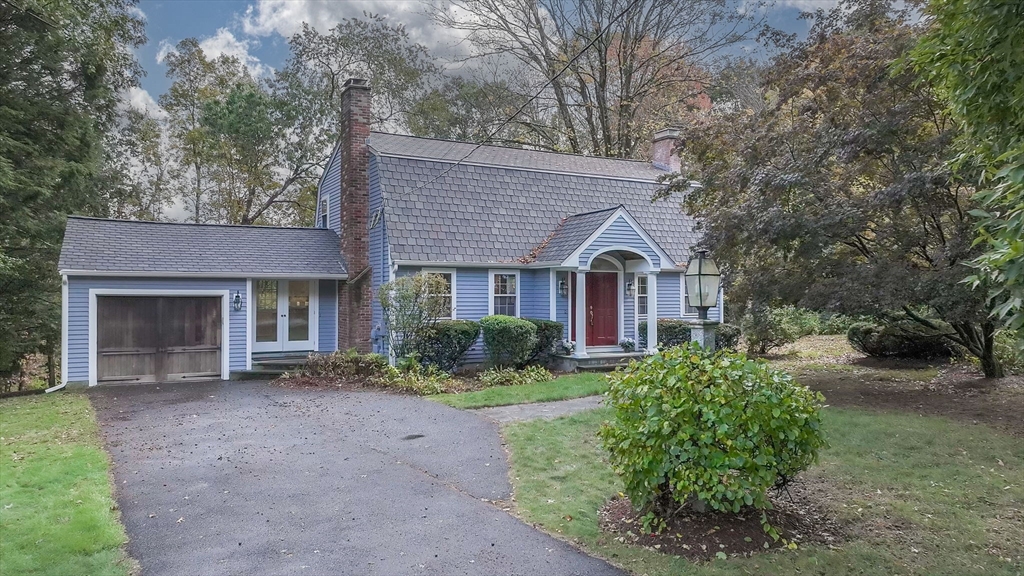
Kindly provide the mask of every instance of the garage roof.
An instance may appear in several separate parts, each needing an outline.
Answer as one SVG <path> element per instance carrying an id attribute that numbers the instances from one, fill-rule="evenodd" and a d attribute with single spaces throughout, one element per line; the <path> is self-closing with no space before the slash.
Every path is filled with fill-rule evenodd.
<path id="1" fill-rule="evenodd" d="M 154 222 L 106 219 L 71 216 L 68 221 L 58 266 L 61 274 L 78 275 L 143 275 L 148 274 L 192 276 L 263 276 L 346 277 L 347 269 L 341 256 L 339 236 L 331 229 Z"/>

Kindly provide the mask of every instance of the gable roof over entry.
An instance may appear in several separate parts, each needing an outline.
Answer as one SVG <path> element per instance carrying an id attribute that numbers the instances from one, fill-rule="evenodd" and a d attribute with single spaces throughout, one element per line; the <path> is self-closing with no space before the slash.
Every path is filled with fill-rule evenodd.
<path id="1" fill-rule="evenodd" d="M 174 223 L 102 219 L 71 216 L 68 221 L 58 266 L 62 275 L 140 275 L 173 274 L 178 276 L 263 277 L 285 276 L 319 278 L 346 278 L 346 267 L 340 255 L 339 237 L 330 229 Z"/>
<path id="2" fill-rule="evenodd" d="M 458 160 L 473 148 L 473 144 L 376 133 L 367 138 L 377 170 L 377 181 L 388 205 L 384 213 L 392 259 L 397 262 L 524 263 L 537 260 L 534 253 L 567 218 L 597 211 L 613 210 L 622 205 L 652 238 L 674 261 L 662 263 L 662 268 L 680 267 L 688 260 L 691 247 L 700 239 L 693 219 L 682 212 L 678 200 L 651 202 L 660 185 L 656 178 L 666 173 L 645 162 L 581 156 L 483 145 L 457 166 Z"/>

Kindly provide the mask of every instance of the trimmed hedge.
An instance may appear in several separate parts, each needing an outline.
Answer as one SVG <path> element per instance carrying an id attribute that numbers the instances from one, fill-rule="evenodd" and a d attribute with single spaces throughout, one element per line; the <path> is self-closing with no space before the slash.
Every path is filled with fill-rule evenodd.
<path id="1" fill-rule="evenodd" d="M 482 329 L 484 345 L 491 364 L 498 367 L 521 366 L 528 361 L 538 341 L 536 325 L 527 320 L 503 315 L 486 316 L 479 321 Z"/>
<path id="2" fill-rule="evenodd" d="M 688 321 L 675 319 L 658 319 L 658 345 L 662 348 L 666 348 L 689 344 L 691 337 L 691 331 Z M 736 349 L 740 335 L 740 329 L 734 325 L 722 323 L 715 326 L 715 340 L 717 349 Z M 647 321 L 642 321 L 639 325 L 638 349 L 647 349 Z"/>
<path id="3" fill-rule="evenodd" d="M 880 324 L 861 322 L 853 324 L 847 332 L 847 338 L 852 347 L 866 355 L 878 358 L 895 358 L 918 359 L 948 358 L 957 356 L 958 351 L 947 339 L 941 336 L 941 332 L 930 330 L 911 320 L 899 320 L 892 322 Z"/>
<path id="4" fill-rule="evenodd" d="M 546 361 L 551 354 L 556 344 L 561 341 L 564 327 L 562 323 L 555 321 L 540 319 L 527 318 L 526 320 L 536 326 L 537 343 L 534 348 L 528 362 Z"/>
<path id="5" fill-rule="evenodd" d="M 420 358 L 421 363 L 425 365 L 433 365 L 445 371 L 452 371 L 460 365 L 463 357 L 477 340 L 480 332 L 480 323 L 467 320 L 443 320 L 424 332 L 416 351 Z"/>

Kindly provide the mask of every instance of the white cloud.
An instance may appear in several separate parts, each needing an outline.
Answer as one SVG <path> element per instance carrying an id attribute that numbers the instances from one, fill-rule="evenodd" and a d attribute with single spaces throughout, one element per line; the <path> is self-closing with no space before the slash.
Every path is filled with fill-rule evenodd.
<path id="1" fill-rule="evenodd" d="M 168 55 L 175 52 L 174 43 L 169 39 L 164 39 L 159 42 L 158 53 L 157 51 L 156 60 L 158 64 L 162 64 Z"/>
<path id="2" fill-rule="evenodd" d="M 123 99 L 127 105 L 140 111 L 147 112 L 154 118 L 160 120 L 166 118 L 167 114 L 150 94 L 148 91 L 140 87 L 132 87 L 124 94 Z"/>
<path id="3" fill-rule="evenodd" d="M 326 2 L 315 0 L 256 0 L 256 4 L 250 4 L 239 20 L 246 35 L 265 36 L 277 34 L 287 39 L 300 30 L 303 23 L 308 23 L 320 32 L 325 32 L 345 18 L 362 18 L 365 13 L 385 15 L 394 25 L 403 24 L 413 40 L 424 45 L 436 55 L 447 56 L 465 52 L 464 32 L 440 28 L 423 12 L 424 4 L 418 0 L 353 0 L 341 2 Z"/>
<path id="4" fill-rule="evenodd" d="M 133 16 L 145 22 L 148 18 L 145 12 L 141 8 L 136 5 L 129 5 L 127 9 L 128 13 Z"/>
<path id="5" fill-rule="evenodd" d="M 259 59 L 251 54 L 249 50 L 258 46 L 257 40 L 239 39 L 226 27 L 221 27 L 213 36 L 202 39 L 199 44 L 208 58 L 214 58 L 224 55 L 236 57 L 247 67 L 254 76 L 261 76 L 270 72 L 271 68 L 261 63 Z"/>
<path id="6" fill-rule="evenodd" d="M 838 5 L 840 0 L 779 0 L 775 6 L 778 7 L 792 7 L 807 12 L 813 12 L 820 8 L 827 12 L 834 8 Z"/>

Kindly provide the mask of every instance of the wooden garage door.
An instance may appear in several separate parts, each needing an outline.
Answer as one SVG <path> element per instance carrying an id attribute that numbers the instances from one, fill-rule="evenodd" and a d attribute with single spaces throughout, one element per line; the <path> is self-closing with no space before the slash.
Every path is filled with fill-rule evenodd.
<path id="1" fill-rule="evenodd" d="M 168 297 L 98 296 L 97 301 L 97 378 L 99 382 L 147 382 L 189 379 L 216 379 L 221 377 L 222 337 L 221 299 L 217 297 Z"/>

